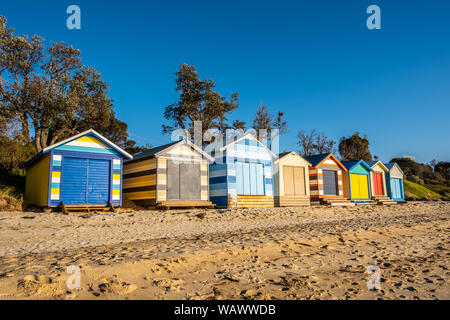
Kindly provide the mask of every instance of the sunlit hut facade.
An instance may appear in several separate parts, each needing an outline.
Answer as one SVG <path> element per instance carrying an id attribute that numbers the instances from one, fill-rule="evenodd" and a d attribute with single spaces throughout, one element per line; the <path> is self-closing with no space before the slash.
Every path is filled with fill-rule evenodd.
<path id="1" fill-rule="evenodd" d="M 134 158 L 124 163 L 124 198 L 134 202 L 139 205 L 155 208 L 202 207 L 212 207 L 209 197 L 208 164 L 213 162 L 213 158 L 188 140 L 184 139 L 179 141 L 153 148 L 136 154 Z"/>
<path id="2" fill-rule="evenodd" d="M 279 154 L 278 159 L 274 160 L 273 165 L 274 189 L 274 202 L 275 206 L 306 206 L 310 205 L 309 169 L 311 164 L 295 152 L 294 151 Z"/>
<path id="3" fill-rule="evenodd" d="M 247 134 L 221 148 L 219 154 L 215 154 L 215 162 L 210 165 L 210 200 L 219 207 L 230 207 L 234 206 L 243 207 L 273 207 L 274 203 L 273 194 L 272 159 L 278 157 L 251 134 Z"/>
<path id="4" fill-rule="evenodd" d="M 390 198 L 395 201 L 403 202 L 405 198 L 404 197 L 404 174 L 400 167 L 397 163 L 389 163 L 384 165 L 388 168 L 389 172 L 385 175 L 386 179 L 387 193 Z"/>
<path id="5" fill-rule="evenodd" d="M 346 167 L 348 171 L 343 173 L 343 184 L 344 196 L 354 202 L 359 202 L 366 203 L 371 201 L 370 173 L 374 170 L 364 161 L 360 160 L 358 161 L 351 161 L 341 162 Z"/>
<path id="6" fill-rule="evenodd" d="M 347 170 L 337 158 L 331 153 L 327 153 L 316 155 L 304 157 L 311 165 L 309 168 L 310 196 L 312 202 L 319 202 L 323 204 L 338 204 L 340 205 L 351 204 L 351 202 L 344 198 L 342 174 L 347 171 Z"/>
<path id="7" fill-rule="evenodd" d="M 48 147 L 22 166 L 26 169 L 26 179 L 25 198 L 27 202 L 33 205 L 43 207 L 57 207 L 63 205 L 84 206 L 88 205 L 97 206 L 103 206 L 110 205 L 119 207 L 122 203 L 122 167 L 123 159 L 131 159 L 132 156 L 92 129 Z"/>
<path id="8" fill-rule="evenodd" d="M 371 178 L 371 194 L 373 198 L 382 197 L 387 197 L 386 178 L 385 174 L 389 172 L 388 168 L 380 161 L 373 161 L 368 163 L 373 170 L 370 174 Z"/>

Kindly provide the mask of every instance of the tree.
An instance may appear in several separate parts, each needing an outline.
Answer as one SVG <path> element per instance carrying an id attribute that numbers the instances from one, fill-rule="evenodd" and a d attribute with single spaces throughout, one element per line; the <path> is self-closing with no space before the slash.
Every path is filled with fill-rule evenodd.
<path id="1" fill-rule="evenodd" d="M 126 131 L 120 131 L 120 136 L 113 132 L 112 127 L 116 126 L 119 121 L 115 117 L 112 105 L 112 100 L 108 95 L 109 86 L 104 82 L 100 74 L 94 69 L 82 64 L 79 50 L 62 42 L 53 43 L 49 48 L 45 47 L 43 38 L 34 35 L 30 38 L 24 35 L 16 36 L 13 29 L 6 26 L 7 20 L 0 15 L 0 99 L 1 107 L 0 114 L 8 123 L 15 122 L 19 123 L 21 135 L 17 138 L 25 144 L 32 142 L 36 152 L 41 152 L 46 147 L 66 138 L 89 128 L 93 128 L 101 133 L 110 132 L 113 142 L 124 145 L 128 135 Z"/>
<path id="2" fill-rule="evenodd" d="M 450 179 L 450 162 L 444 161 L 440 161 L 435 164 L 434 169 L 435 173 L 437 173 L 448 182 Z"/>
<path id="3" fill-rule="evenodd" d="M 273 122 L 273 126 L 278 129 L 278 131 L 280 135 L 288 133 L 287 132 L 287 121 L 284 120 L 284 112 L 278 112 L 275 121 Z"/>
<path id="4" fill-rule="evenodd" d="M 258 107 L 253 123 L 253 129 L 256 130 L 257 138 L 261 141 L 265 140 L 268 141 L 269 147 L 272 148 L 275 141 L 279 136 L 279 135 L 287 133 L 287 121 L 284 120 L 284 112 L 277 112 L 277 117 L 273 121 L 273 117 L 266 105 L 263 104 Z M 272 130 L 277 128 L 277 131 Z"/>
<path id="5" fill-rule="evenodd" d="M 270 113 L 267 107 L 263 104 L 258 106 L 252 126 L 253 129 L 256 130 L 257 135 L 257 139 L 261 140 L 260 141 L 269 139 L 268 138 L 268 132 L 270 131 L 272 123 L 273 116 Z"/>
<path id="6" fill-rule="evenodd" d="M 333 140 L 328 138 L 323 132 L 319 134 L 314 128 L 308 135 L 304 130 L 300 130 L 297 136 L 297 143 L 300 147 L 299 154 L 303 156 L 310 156 L 316 154 L 335 152 L 335 148 L 334 147 L 336 142 Z"/>
<path id="7" fill-rule="evenodd" d="M 164 113 L 164 118 L 172 123 L 168 125 L 163 124 L 162 129 L 164 134 L 168 134 L 177 129 L 183 129 L 187 130 L 193 135 L 195 121 L 201 121 L 203 133 L 207 130 L 216 128 L 221 131 L 230 127 L 227 123 L 227 114 L 235 110 L 239 106 L 237 93 L 231 93 L 230 98 L 223 97 L 214 89 L 217 85 L 210 79 L 199 79 L 198 74 L 194 66 L 185 64 L 182 64 L 177 72 L 175 72 L 176 78 L 176 90 L 179 94 L 178 101 L 167 106 Z"/>
<path id="8" fill-rule="evenodd" d="M 366 136 L 360 138 L 359 132 L 357 132 L 351 136 L 347 138 L 343 136 L 340 140 L 338 149 L 341 156 L 341 161 L 348 161 L 363 160 L 367 162 L 372 161 L 372 156 L 369 149 L 369 142 Z"/>
<path id="9" fill-rule="evenodd" d="M 237 130 L 241 130 L 245 131 L 246 127 L 246 123 L 242 121 L 238 120 L 235 120 L 232 124 L 231 128 Z"/>

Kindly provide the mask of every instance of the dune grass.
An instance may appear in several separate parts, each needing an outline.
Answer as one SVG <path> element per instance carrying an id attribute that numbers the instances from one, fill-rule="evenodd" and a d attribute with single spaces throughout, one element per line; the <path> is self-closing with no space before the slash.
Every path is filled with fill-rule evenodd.
<path id="1" fill-rule="evenodd" d="M 405 196 L 407 200 L 438 200 L 443 199 L 441 195 L 421 185 L 410 181 L 405 180 L 404 183 L 405 192 Z"/>
<path id="2" fill-rule="evenodd" d="M 21 193 L 17 192 L 13 187 L 1 186 L 0 184 L 0 211 L 22 211 L 24 203 L 23 197 Z"/>

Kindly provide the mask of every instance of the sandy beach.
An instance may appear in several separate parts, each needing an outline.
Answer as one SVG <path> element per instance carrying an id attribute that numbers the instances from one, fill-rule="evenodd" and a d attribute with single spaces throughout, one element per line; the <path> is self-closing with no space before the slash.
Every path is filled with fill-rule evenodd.
<path id="1" fill-rule="evenodd" d="M 290 208 L 265 208 L 213 210 L 141 211 L 122 210 L 116 213 L 77 215 L 64 215 L 60 213 L 22 212 L 0 212 L 0 299 L 450 299 L 450 289 L 446 282 L 449 274 L 449 233 L 450 202 L 417 202 L 392 206 L 320 207 Z M 67 289 L 66 282 L 70 275 L 65 271 L 70 265 L 81 268 L 81 290 Z M 367 289 L 367 266 L 380 267 L 380 290 Z"/>

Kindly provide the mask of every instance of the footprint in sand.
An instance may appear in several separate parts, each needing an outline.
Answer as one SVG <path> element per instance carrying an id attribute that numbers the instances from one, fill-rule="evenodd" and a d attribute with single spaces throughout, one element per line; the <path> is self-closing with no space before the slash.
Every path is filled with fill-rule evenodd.
<path id="1" fill-rule="evenodd" d="M 101 284 L 97 285 L 102 293 L 106 293 L 118 295 L 123 295 L 128 294 L 136 290 L 137 288 L 135 285 L 122 281 L 119 277 L 115 276 L 112 278 L 103 279 Z"/>

